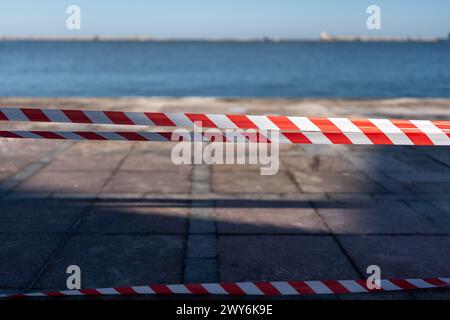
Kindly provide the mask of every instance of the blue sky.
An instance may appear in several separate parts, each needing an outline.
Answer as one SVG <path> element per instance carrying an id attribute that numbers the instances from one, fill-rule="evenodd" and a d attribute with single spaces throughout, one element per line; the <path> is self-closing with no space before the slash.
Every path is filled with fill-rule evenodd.
<path id="1" fill-rule="evenodd" d="M 307 1 L 297 0 L 74 0 L 70 1 L 56 0 L 3 0 L 0 4 L 0 35 L 29 36 L 83 36 L 92 35 L 115 36 L 144 35 L 162 37 L 188 38 L 213 37 L 254 37 L 269 36 L 287 38 L 317 38 L 322 30 L 332 34 L 384 35 L 401 36 L 446 36 L 450 31 L 450 0 L 311 0 Z M 366 27 L 366 7 L 371 4 L 378 4 L 382 10 L 382 29 L 378 31 L 369 31 Z M 80 5 L 82 12 L 82 30 L 70 31 L 66 29 L 66 7 L 71 4 Z"/>

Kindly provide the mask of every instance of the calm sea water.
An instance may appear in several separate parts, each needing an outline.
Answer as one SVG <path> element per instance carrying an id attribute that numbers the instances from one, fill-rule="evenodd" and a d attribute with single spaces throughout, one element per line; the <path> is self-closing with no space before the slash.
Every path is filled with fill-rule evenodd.
<path id="1" fill-rule="evenodd" d="M 0 96 L 211 96 L 234 97 L 331 97 L 354 98 L 419 97 L 450 97 L 450 42 L 428 43 L 331 43 L 309 42 L 274 43 L 196 42 L 0 42 Z"/>

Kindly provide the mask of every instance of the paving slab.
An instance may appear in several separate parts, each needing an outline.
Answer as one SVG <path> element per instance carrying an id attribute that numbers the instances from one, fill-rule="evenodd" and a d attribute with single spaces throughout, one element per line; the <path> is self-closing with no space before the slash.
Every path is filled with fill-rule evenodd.
<path id="1" fill-rule="evenodd" d="M 213 172 L 212 178 L 213 184 L 213 191 L 219 193 L 229 193 L 233 194 L 246 193 L 298 193 L 299 191 L 296 185 L 294 184 L 286 173 L 282 172 L 272 176 L 263 176 L 258 172 L 247 173 L 231 172 Z"/>
<path id="2" fill-rule="evenodd" d="M 33 280 L 42 266 L 56 248 L 61 240 L 61 236 L 51 235 L 29 234 L 18 234 L 8 235 L 0 234 L 0 262 L 0 288 L 26 288 Z"/>
<path id="3" fill-rule="evenodd" d="M 193 166 L 186 164 L 177 165 L 172 162 L 170 153 L 162 152 L 163 153 L 152 152 L 150 153 L 142 153 L 129 155 L 124 161 L 121 166 L 119 170 L 128 171 L 138 171 L 149 172 L 153 171 L 166 172 L 174 172 L 185 171 L 189 173 Z"/>
<path id="4" fill-rule="evenodd" d="M 343 279 L 358 279 L 359 276 L 331 236 L 278 235 L 238 236 L 219 236 L 219 251 L 220 273 L 222 281 L 277 281 Z"/>
<path id="5" fill-rule="evenodd" d="M 335 155 L 318 155 L 314 156 L 310 155 L 284 157 L 282 160 L 283 165 L 288 167 L 290 170 L 294 171 L 309 172 L 313 171 L 328 172 L 330 171 L 335 172 L 343 172 L 341 171 L 349 172 L 358 171 L 359 169 L 353 165 L 350 161 L 341 156 Z"/>
<path id="6" fill-rule="evenodd" d="M 69 156 L 65 155 L 56 159 L 45 168 L 45 171 L 62 171 L 66 172 L 75 171 L 111 171 L 115 170 L 118 166 L 120 162 L 125 156 L 125 154 L 115 154 L 106 156 L 102 155 L 92 155 L 74 156 L 76 155 Z"/>
<path id="7" fill-rule="evenodd" d="M 450 274 L 450 266 L 448 262 L 450 258 L 450 238 L 447 236 L 414 235 L 408 236 L 397 235 L 381 236 L 338 236 L 340 242 L 357 266 L 361 273 L 365 274 L 366 268 L 371 265 L 380 265 L 382 278 L 419 278 L 448 277 Z"/>
<path id="8" fill-rule="evenodd" d="M 293 234 L 316 233 L 326 233 L 327 229 L 320 218 L 311 206 L 310 208 L 216 208 L 216 214 L 219 234 Z"/>
<path id="9" fill-rule="evenodd" d="M 406 186 L 414 192 L 417 193 L 432 194 L 437 194 L 447 191 L 445 190 L 450 190 L 450 182 L 437 182 L 439 183 L 433 182 L 413 182 L 409 183 L 405 183 Z"/>
<path id="10" fill-rule="evenodd" d="M 313 174 L 300 172 L 294 172 L 294 177 L 302 192 L 309 193 L 319 193 L 323 192 L 328 193 L 359 193 L 363 192 L 364 193 L 383 192 L 385 190 L 380 186 L 372 181 L 361 172 L 341 172 L 337 173 L 333 172 L 318 172 Z"/>
<path id="11" fill-rule="evenodd" d="M 189 208 L 158 207 L 158 204 L 151 201 L 146 201 L 138 199 L 134 201 L 97 201 L 83 218 L 75 231 L 78 233 L 91 233 L 95 234 L 116 233 L 122 234 L 139 233 L 178 234 L 184 234 L 186 227 L 186 219 L 189 212 Z"/>
<path id="12" fill-rule="evenodd" d="M 441 210 L 449 215 L 450 215 L 450 201 L 433 201 L 432 203 Z"/>
<path id="13" fill-rule="evenodd" d="M 0 173 L 5 172 L 16 172 L 30 164 L 33 160 L 29 155 L 14 156 L 10 155 L 3 155 L 2 153 L 2 158 L 0 162 Z"/>
<path id="14" fill-rule="evenodd" d="M 6 171 L 0 171 L 0 182 L 2 182 L 6 180 L 11 176 L 15 173 L 14 172 Z"/>
<path id="15" fill-rule="evenodd" d="M 195 258 L 193 259 L 186 259 L 185 263 L 186 265 L 183 283 L 215 283 L 219 282 L 218 267 L 218 263 L 217 259 L 213 258 Z"/>
<path id="16" fill-rule="evenodd" d="M 32 200 L 28 194 L 27 198 L 21 199 L 4 200 L 0 202 L 0 233 L 24 233 L 29 232 L 44 233 L 55 233 L 68 232 L 72 226 L 86 209 L 90 203 L 86 201 L 62 201 L 42 199 L 37 198 Z"/>
<path id="17" fill-rule="evenodd" d="M 152 235 L 148 236 L 112 235 L 105 236 L 101 235 L 88 236 L 74 235 L 52 262 L 47 270 L 38 280 L 34 289 L 45 288 L 65 288 L 67 277 L 66 270 L 69 265 L 78 265 L 81 270 L 81 282 L 82 288 L 96 288 L 116 286 L 144 285 L 152 283 L 177 283 L 181 282 L 182 258 L 184 242 L 181 236 Z"/>
<path id="18" fill-rule="evenodd" d="M 107 193 L 188 193 L 190 189 L 190 173 L 186 172 L 150 172 L 128 171 L 118 171 L 105 187 L 102 192 Z"/>
<path id="19" fill-rule="evenodd" d="M 406 233 L 415 234 L 438 233 L 442 231 L 421 215 L 403 203 L 398 201 L 365 201 L 361 202 L 354 202 L 339 205 L 339 208 L 333 208 L 334 204 L 325 205 L 317 209 L 334 234 L 408 234 Z"/>
<path id="20" fill-rule="evenodd" d="M 19 186 L 15 191 L 22 192 L 32 191 L 47 192 L 84 193 L 96 193 L 100 192 L 112 173 L 107 171 L 96 171 L 94 175 L 90 172 L 60 172 L 42 171 L 37 173 Z"/>

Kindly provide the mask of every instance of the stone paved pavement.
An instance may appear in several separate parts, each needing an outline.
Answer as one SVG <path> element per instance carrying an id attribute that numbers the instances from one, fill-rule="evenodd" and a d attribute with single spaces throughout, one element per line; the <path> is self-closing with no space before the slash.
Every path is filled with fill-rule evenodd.
<path id="1" fill-rule="evenodd" d="M 67 266 L 74 264 L 81 266 L 83 287 L 123 286 L 144 284 L 260 280 L 296 280 L 354 279 L 364 277 L 367 266 L 374 264 L 381 266 L 383 277 L 423 277 L 450 276 L 450 153 L 448 148 L 357 146 L 282 146 L 280 172 L 274 176 L 261 176 L 257 165 L 176 166 L 170 161 L 171 143 L 82 142 L 11 140 L 2 139 L 0 144 L 0 292 L 58 289 L 65 288 Z M 197 112 L 308 115 L 450 119 L 450 101 L 401 99 L 377 101 L 186 99 L 18 99 L 0 99 L 1 106 L 37 106 L 154 111 L 161 110 Z M 331 299 L 364 299 L 381 298 L 406 299 L 450 298 L 450 289 L 415 292 L 345 295 Z M 44 125 L 1 123 L 1 128 L 48 128 Z"/>

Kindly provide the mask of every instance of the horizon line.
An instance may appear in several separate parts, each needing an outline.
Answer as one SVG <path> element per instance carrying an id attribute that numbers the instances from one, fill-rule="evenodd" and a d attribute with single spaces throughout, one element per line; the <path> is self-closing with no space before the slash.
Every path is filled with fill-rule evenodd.
<path id="1" fill-rule="evenodd" d="M 399 42 L 433 42 L 450 40 L 450 34 L 448 38 L 444 37 L 429 37 L 407 36 L 381 36 L 347 35 L 334 35 L 322 34 L 318 37 L 304 37 L 300 38 L 290 37 L 274 37 L 270 36 L 252 37 L 154 37 L 143 35 L 117 36 L 101 36 L 97 35 L 79 36 L 14 36 L 4 35 L 0 36 L 0 41 L 87 41 L 106 41 L 158 42 L 194 41 L 203 42 L 303 42 L 313 41 L 322 42 L 374 42 L 378 41 Z"/>

